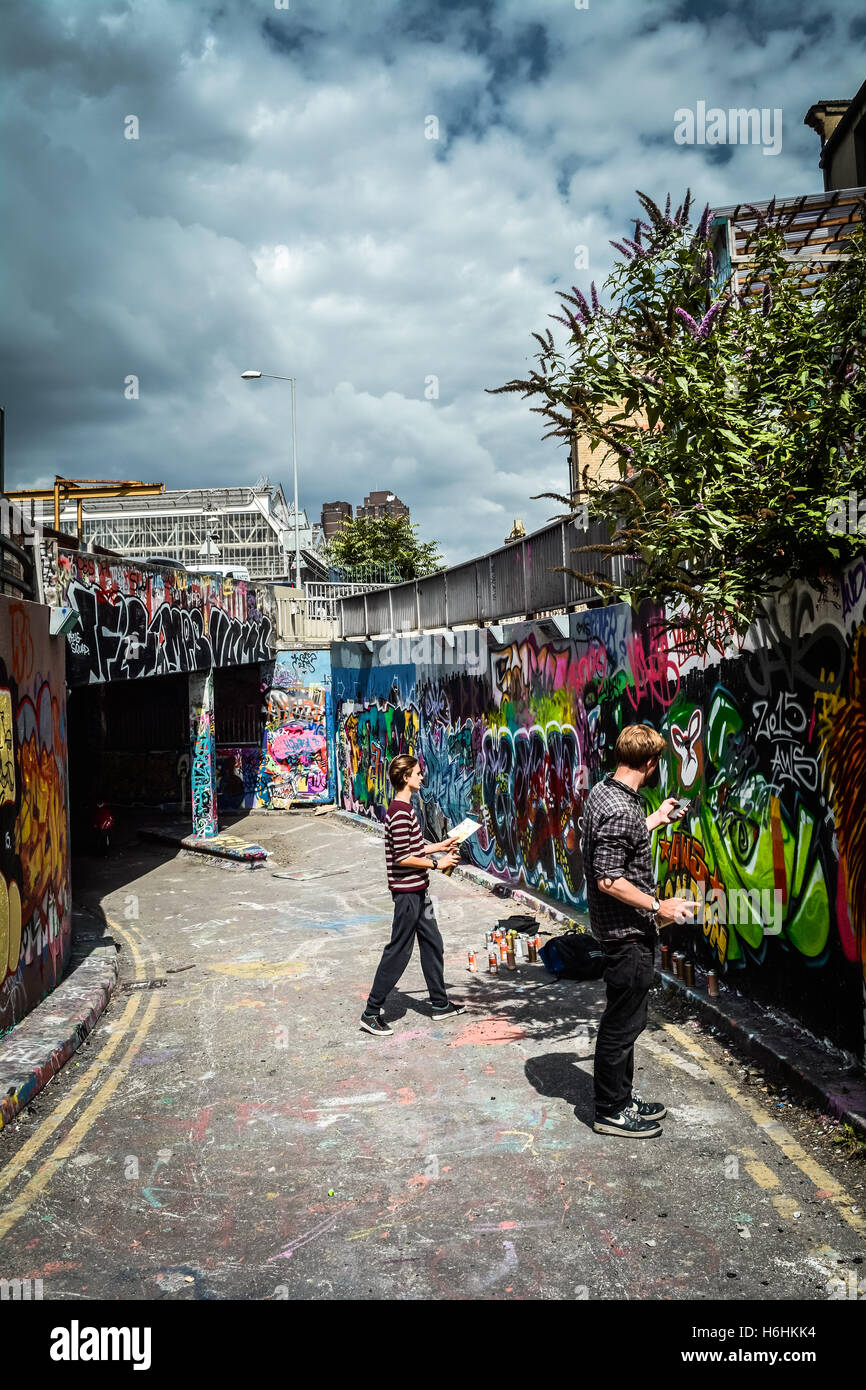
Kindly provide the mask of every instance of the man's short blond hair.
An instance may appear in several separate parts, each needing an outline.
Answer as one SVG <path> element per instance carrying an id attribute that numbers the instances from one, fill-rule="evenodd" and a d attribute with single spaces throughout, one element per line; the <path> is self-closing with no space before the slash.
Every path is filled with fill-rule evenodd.
<path id="1" fill-rule="evenodd" d="M 617 765 L 623 765 L 633 769 L 640 769 L 649 759 L 659 759 L 661 754 L 666 748 L 666 740 L 648 724 L 634 724 L 625 727 L 618 736 L 614 751 L 614 758 Z"/>

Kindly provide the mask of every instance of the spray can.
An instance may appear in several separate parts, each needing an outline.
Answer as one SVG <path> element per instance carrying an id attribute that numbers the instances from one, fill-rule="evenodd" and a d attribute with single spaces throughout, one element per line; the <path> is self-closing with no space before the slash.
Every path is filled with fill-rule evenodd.
<path id="1" fill-rule="evenodd" d="M 468 967 L 470 972 L 477 973 L 477 962 L 475 953 L 471 950 L 468 954 Z"/>
<path id="2" fill-rule="evenodd" d="M 506 963 L 509 947 L 506 937 L 502 937 L 499 944 L 500 954 L 500 959 L 502 963 Z"/>
<path id="3" fill-rule="evenodd" d="M 711 970 L 707 972 L 707 988 L 709 997 L 713 998 L 717 998 L 719 994 L 718 976 L 716 970 Z"/>
<path id="4" fill-rule="evenodd" d="M 507 968 L 511 971 L 515 971 L 517 967 L 516 964 L 515 954 L 513 949 L 509 949 L 506 958 Z"/>
<path id="5" fill-rule="evenodd" d="M 488 973 L 494 974 L 498 972 L 498 962 L 495 950 L 490 950 L 488 957 Z"/>
<path id="6" fill-rule="evenodd" d="M 694 962 L 688 958 L 683 961 L 683 976 L 684 982 L 688 987 L 693 987 L 695 982 Z"/>
<path id="7" fill-rule="evenodd" d="M 672 963 L 673 973 L 676 978 L 681 978 L 681 962 L 682 958 L 680 952 L 674 952 L 672 956 Z"/>
<path id="8" fill-rule="evenodd" d="M 662 945 L 660 950 L 661 964 L 661 969 L 670 972 L 671 968 L 671 949 L 670 945 Z"/>
<path id="9" fill-rule="evenodd" d="M 518 935 L 515 939 L 514 944 L 514 951 L 516 960 L 521 961 L 525 960 L 525 952 L 522 938 Z"/>
<path id="10" fill-rule="evenodd" d="M 536 962 L 538 958 L 536 943 L 535 939 L 530 939 L 528 946 L 528 958 L 530 963 Z"/>

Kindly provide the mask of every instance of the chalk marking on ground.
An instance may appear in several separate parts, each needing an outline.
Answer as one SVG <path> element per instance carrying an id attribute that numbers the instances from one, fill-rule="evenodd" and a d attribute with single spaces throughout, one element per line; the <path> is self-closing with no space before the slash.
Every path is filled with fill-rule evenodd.
<path id="1" fill-rule="evenodd" d="M 866 1236 L 866 1220 L 849 1209 L 856 1203 L 833 1175 L 814 1160 L 781 1124 L 765 1112 L 757 1101 L 748 1096 L 730 1081 L 727 1070 L 714 1061 L 701 1046 L 675 1024 L 661 1023 L 664 1030 L 685 1050 L 700 1061 L 706 1072 L 750 1118 L 760 1131 L 774 1142 L 788 1160 L 792 1163 L 819 1189 L 827 1194 L 826 1198 L 835 1208 L 838 1213 L 861 1237 Z M 667 1048 L 657 1054 L 665 1061 Z"/>

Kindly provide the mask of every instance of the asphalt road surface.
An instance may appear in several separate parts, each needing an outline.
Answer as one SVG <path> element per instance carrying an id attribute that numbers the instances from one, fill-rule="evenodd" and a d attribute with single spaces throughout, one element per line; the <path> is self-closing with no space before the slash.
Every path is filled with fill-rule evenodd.
<path id="1" fill-rule="evenodd" d="M 642 1142 L 592 1133 L 592 1053 L 604 986 L 553 981 L 541 965 L 486 975 L 483 932 L 516 907 L 458 879 L 433 879 L 451 994 L 469 1007 L 459 1020 L 432 1021 L 417 955 L 387 1007 L 395 1036 L 376 1039 L 359 1030 L 359 1017 L 392 919 L 381 840 L 335 816 L 250 816 L 241 831 L 274 852 L 266 867 L 251 870 L 132 841 L 107 862 L 77 865 L 75 901 L 105 919 L 121 948 L 121 984 L 91 1039 L 18 1121 L 0 1133 L 0 1272 L 5 1278 L 43 1279 L 44 1299 L 430 1299 L 827 1300 L 841 1281 L 864 1279 L 863 1165 L 839 1163 L 796 1137 L 777 1101 L 744 1083 L 718 1040 L 655 1004 L 638 1052 L 639 1089 L 669 1106 L 662 1139 Z M 467 950 L 476 948 L 480 973 L 467 972 Z M 289 870 L 316 875 L 298 880 L 274 876 Z"/>

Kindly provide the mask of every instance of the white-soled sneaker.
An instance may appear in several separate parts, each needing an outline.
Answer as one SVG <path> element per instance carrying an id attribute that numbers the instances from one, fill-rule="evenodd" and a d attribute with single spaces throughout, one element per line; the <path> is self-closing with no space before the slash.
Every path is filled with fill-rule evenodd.
<path id="1" fill-rule="evenodd" d="M 631 1104 L 630 1108 L 634 1109 L 642 1119 L 653 1121 L 659 1121 L 667 1115 L 666 1107 L 662 1102 L 645 1100 L 638 1092 L 632 1092 Z"/>
<path id="2" fill-rule="evenodd" d="M 363 1014 L 360 1023 L 361 1028 L 376 1036 L 393 1035 L 393 1030 L 387 1023 L 381 1015 L 373 1015 Z"/>
<path id="3" fill-rule="evenodd" d="M 661 1126 L 656 1121 L 643 1119 L 633 1107 L 626 1107 L 617 1114 L 609 1116 L 596 1114 L 593 1127 L 595 1133 L 614 1135 L 620 1135 L 631 1138 L 657 1137 L 663 1133 Z"/>
<path id="4" fill-rule="evenodd" d="M 446 1006 L 432 1006 L 432 1015 L 434 1019 L 439 1019 L 455 1017 L 465 1012 L 466 1006 L 461 1004 L 457 1004 L 449 1000 Z"/>

